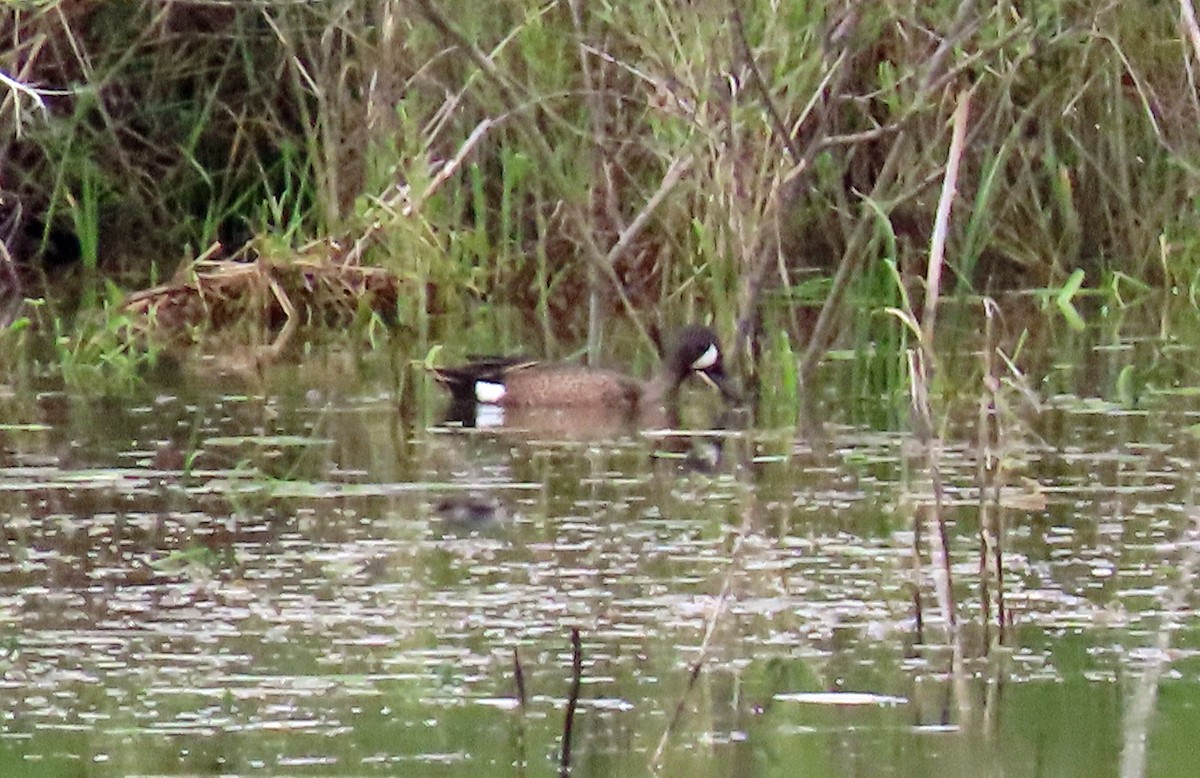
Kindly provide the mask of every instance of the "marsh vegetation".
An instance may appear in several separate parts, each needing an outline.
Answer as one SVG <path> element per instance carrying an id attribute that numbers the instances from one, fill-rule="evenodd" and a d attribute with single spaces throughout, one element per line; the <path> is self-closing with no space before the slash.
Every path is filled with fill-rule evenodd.
<path id="1" fill-rule="evenodd" d="M 2 760 L 110 763 L 113 773 L 391 769 L 403 762 L 439 774 L 510 765 L 550 772 L 571 740 L 561 714 L 576 712 L 574 770 L 599 775 L 647 764 L 673 774 L 775 774 L 801 762 L 817 772 L 954 772 L 986 755 L 1018 773 L 1031 765 L 1007 744 L 1037 741 L 1035 765 L 1121 765 L 1126 774 L 1182 758 L 1162 732 L 1186 731 L 1191 714 L 1156 696 L 1163 676 L 1191 691 L 1194 375 L 1200 34 L 1192 3 L 644 1 L 616 3 L 443 1 L 80 3 L 50 0 L 0 5 L 0 478 L 8 712 Z M 733 423 L 688 392 L 682 431 L 722 453 L 698 472 L 651 431 L 595 440 L 448 428 L 425 368 L 484 352 L 580 358 L 649 376 L 664 332 L 693 320 L 719 330 L 749 402 Z M 446 524 L 438 508 L 461 491 L 507 517 L 495 526 Z M 1050 709 L 1031 732 L 1020 732 L 1026 708 Z M 1052 708 L 1087 709 L 1074 728 Z M 331 734 L 349 748 L 322 751 Z"/>

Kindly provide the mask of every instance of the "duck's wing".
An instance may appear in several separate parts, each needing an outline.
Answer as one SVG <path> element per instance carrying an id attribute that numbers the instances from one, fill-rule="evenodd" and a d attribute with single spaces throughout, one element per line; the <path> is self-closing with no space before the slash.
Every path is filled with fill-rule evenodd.
<path id="1" fill-rule="evenodd" d="M 641 382 L 613 371 L 595 369 L 571 364 L 538 365 L 537 369 L 523 370 L 518 366 L 505 372 L 505 384 L 509 391 L 506 404 L 553 408 L 591 407 L 613 413 L 625 414 L 635 409 L 642 390 Z"/>
<path id="2" fill-rule="evenodd" d="M 447 388 L 455 400 L 469 401 L 474 402 L 476 398 L 476 386 L 480 382 L 503 383 L 509 373 L 534 365 L 537 361 L 524 357 L 511 357 L 487 356 L 474 358 L 468 363 L 452 367 L 432 367 L 431 371 L 436 381 Z"/>

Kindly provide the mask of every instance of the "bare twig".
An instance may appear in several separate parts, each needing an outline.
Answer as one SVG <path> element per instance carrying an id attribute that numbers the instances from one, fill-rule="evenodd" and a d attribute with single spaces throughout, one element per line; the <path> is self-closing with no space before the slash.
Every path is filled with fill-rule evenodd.
<path id="1" fill-rule="evenodd" d="M 560 760 L 560 776 L 568 776 L 571 771 L 571 749 L 574 720 L 581 688 L 582 672 L 582 651 L 579 627 L 572 627 L 571 632 L 573 671 L 572 680 L 568 696 L 566 713 L 564 719 Z"/>
<path id="2" fill-rule="evenodd" d="M 705 631 L 697 656 L 690 669 L 688 683 L 683 693 L 678 700 L 671 718 L 661 737 L 650 762 L 651 771 L 657 772 L 661 766 L 661 762 L 667 745 L 683 715 L 686 702 L 698 679 L 707 657 L 709 648 L 721 616 L 724 612 L 729 598 L 733 579 L 738 570 L 743 535 L 739 534 L 734 543 L 730 556 L 733 561 L 723 581 L 721 590 L 707 620 Z"/>
<path id="3" fill-rule="evenodd" d="M 613 202 L 613 189 L 608 155 L 600 151 L 604 145 L 604 132 L 603 101 L 599 99 L 586 50 L 583 46 L 585 35 L 582 0 L 571 0 L 570 7 L 572 20 L 579 47 L 578 53 L 592 133 L 592 143 L 594 151 L 593 173 L 598 185 L 592 191 L 592 212 L 599 212 L 602 203 L 607 218 L 616 224 L 620 223 L 619 213 Z M 600 278 L 596 264 L 592 262 L 589 266 L 588 286 L 587 357 L 589 363 L 595 363 L 599 357 L 601 318 Z M 607 191 L 601 192 L 600 185 Z"/>
<path id="4" fill-rule="evenodd" d="M 580 628 L 571 626 L 571 691 L 566 697 L 566 715 L 563 719 L 563 748 L 558 764 L 558 776 L 569 776 L 571 772 L 571 737 L 575 731 L 575 709 L 580 703 L 580 688 L 583 683 L 583 647 L 580 641 Z"/>
<path id="5" fill-rule="evenodd" d="M 802 380 L 806 380 L 827 348 L 833 334 L 842 302 L 852 280 L 865 260 L 866 249 L 871 243 L 874 220 L 874 215 L 860 220 L 844 251 L 831 287 L 813 328 L 808 346 L 800 362 L 800 373 Z M 961 0 L 950 30 L 928 61 L 920 84 L 905 116 L 911 116 L 926 110 L 937 85 L 946 71 L 945 60 L 955 48 L 976 24 L 976 0 Z M 902 130 L 897 136 L 866 200 L 874 203 L 891 201 L 891 190 L 898 180 L 900 171 L 908 161 L 915 141 L 910 130 Z M 899 124 L 906 123 L 903 116 Z M 873 210 L 869 204 L 865 208 Z"/>
<path id="6" fill-rule="evenodd" d="M 518 703 L 521 709 L 525 709 L 527 704 L 527 697 L 524 672 L 522 663 L 519 654 L 518 647 L 513 647 L 513 666 L 515 689 Z"/>
<path id="7" fill-rule="evenodd" d="M 995 362 L 995 331 L 992 307 L 994 303 L 986 297 L 984 303 L 985 328 L 982 354 L 983 366 L 983 384 L 978 403 L 976 438 L 976 481 L 979 492 L 978 502 L 979 522 L 979 566 L 981 611 L 985 650 L 989 643 L 991 624 L 991 610 L 993 559 L 999 560 L 994 551 L 998 536 L 997 530 L 999 501 L 991 498 L 997 493 L 990 487 L 998 482 L 997 432 L 998 428 L 997 403 L 998 380 Z"/>
<path id="8" fill-rule="evenodd" d="M 793 157 L 794 164 L 773 193 L 772 212 L 766 232 L 762 235 L 749 272 L 744 275 L 739 288 L 737 333 L 731 352 L 731 361 L 736 362 L 741 358 L 744 348 L 753 344 L 760 325 L 760 300 L 772 259 L 780 258 L 779 223 L 787 204 L 794 201 L 803 188 L 803 176 L 821 149 L 821 142 L 816 140 L 807 145 L 800 157 Z M 838 52 L 798 120 L 806 118 L 811 111 L 817 111 L 811 134 L 813 138 L 822 138 L 832 124 L 838 101 L 829 98 L 840 93 L 852 70 L 847 66 L 850 35 L 840 34 L 834 38 L 839 47 Z M 842 26 L 850 30 L 858 21 L 858 14 L 849 13 Z M 793 309 L 793 329 L 800 330 Z M 799 380 L 804 381 L 806 374 L 802 369 Z M 827 96 L 823 103 L 820 99 L 823 95 Z"/>
<path id="9" fill-rule="evenodd" d="M 524 93 L 501 72 L 492 61 L 443 15 L 431 0 L 414 0 L 424 16 L 440 33 L 456 45 L 498 89 L 517 126 L 543 159 L 542 172 L 552 178 L 556 186 L 564 193 L 571 189 L 565 175 L 553 163 L 555 155 L 542 129 L 518 108 L 526 101 Z M 579 235 L 583 244 L 585 258 L 607 278 L 623 309 L 645 341 L 650 345 L 654 343 L 624 288 L 613 264 L 597 244 L 588 214 L 579 203 L 568 200 L 564 204 L 568 211 L 568 221 L 579 225 Z M 540 109 L 561 122 L 545 105 L 541 104 Z"/>
<path id="10" fill-rule="evenodd" d="M 0 86 L 6 86 L 15 97 L 13 101 L 14 127 L 17 137 L 20 137 L 23 122 L 21 116 L 21 103 L 20 96 L 24 96 L 30 99 L 35 107 L 40 110 L 44 118 L 49 118 L 49 111 L 42 96 L 45 92 L 30 86 L 0 71 Z M 1 107 L 8 100 L 2 100 L 0 104 Z"/>
<path id="11" fill-rule="evenodd" d="M 771 97 L 769 89 L 755 60 L 746 32 L 738 0 L 731 0 L 731 15 L 735 37 L 745 65 L 750 71 L 752 83 L 770 118 L 773 131 L 778 141 L 789 154 L 793 161 L 799 161 L 802 156 L 800 149 L 796 146 L 778 109 Z"/>

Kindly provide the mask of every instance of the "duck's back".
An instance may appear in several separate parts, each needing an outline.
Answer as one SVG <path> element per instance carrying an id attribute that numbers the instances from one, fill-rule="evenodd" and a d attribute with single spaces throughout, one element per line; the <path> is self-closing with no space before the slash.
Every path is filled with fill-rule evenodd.
<path id="1" fill-rule="evenodd" d="M 587 406 L 632 412 L 637 406 L 643 385 L 637 380 L 613 371 L 596 369 L 572 365 L 537 365 L 508 371 L 504 377 L 504 394 L 500 401 L 504 405 L 523 407 L 541 406 L 552 407 Z"/>

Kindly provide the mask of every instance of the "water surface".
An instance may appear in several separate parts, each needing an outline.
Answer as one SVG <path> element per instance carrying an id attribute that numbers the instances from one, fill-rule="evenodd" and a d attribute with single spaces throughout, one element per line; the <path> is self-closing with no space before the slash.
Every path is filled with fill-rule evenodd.
<path id="1" fill-rule="evenodd" d="M 574 775 L 646 775 L 657 753 L 662 775 L 1115 775 L 1140 734 L 1149 737 L 1144 762 L 1154 774 L 1189 774 L 1197 715 L 1200 626 L 1186 573 L 1194 548 L 1198 402 L 1186 388 L 1189 372 L 1157 347 L 1118 349 L 1078 336 L 1075 355 L 1037 368 L 1041 413 L 1017 409 L 1008 425 L 1011 486 L 1004 547 L 1005 599 L 1013 623 L 1002 647 L 980 618 L 977 452 L 970 413 L 949 419 L 941 467 L 964 654 L 956 675 L 929 576 L 912 571 L 913 515 L 931 497 L 923 457 L 907 434 L 877 423 L 896 398 L 861 391 L 853 362 L 830 359 L 810 390 L 824 424 L 727 430 L 718 464 L 696 469 L 673 452 L 708 440 L 605 431 L 599 436 L 440 427 L 442 399 L 406 361 L 403 344 L 361 355 L 338 347 L 250 376 L 198 361 L 127 401 L 100 400 L 52 384 L 12 386 L 0 396 L 0 687 L 0 775 L 555 775 L 572 672 L 571 628 L 581 634 L 583 672 L 573 743 Z M 1131 366 L 1153 372 L 1136 404 L 1119 401 L 1121 375 Z M 710 416 L 709 398 L 695 391 L 686 398 L 692 428 Z M 443 508 L 465 498 L 480 509 L 446 517 Z M 918 636 L 913 591 L 921 592 L 924 640 Z"/>

